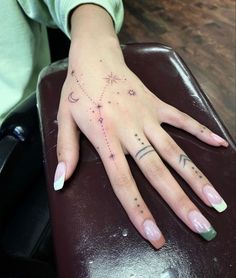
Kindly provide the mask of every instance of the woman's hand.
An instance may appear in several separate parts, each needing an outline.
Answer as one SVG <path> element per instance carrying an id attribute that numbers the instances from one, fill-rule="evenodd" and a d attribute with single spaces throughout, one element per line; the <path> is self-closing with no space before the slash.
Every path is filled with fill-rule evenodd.
<path id="1" fill-rule="evenodd" d="M 161 158 L 170 164 L 186 181 L 204 203 L 220 212 L 226 209 L 226 204 L 213 187 L 210 182 L 184 152 L 162 128 L 160 123 L 167 123 L 187 131 L 206 143 L 215 146 L 228 146 L 227 142 L 187 115 L 160 100 L 146 88 L 136 75 L 129 70 L 124 61 L 117 39 L 109 37 L 108 39 L 98 40 L 94 46 L 90 38 L 83 39 L 78 43 L 72 41 L 70 52 L 68 72 L 62 91 L 58 115 L 58 140 L 57 149 L 59 162 L 55 176 L 55 190 L 59 189 L 63 186 L 64 180 L 71 176 L 77 164 L 79 157 L 79 136 L 78 127 L 87 137 L 97 150 L 102 160 L 114 191 L 135 227 L 144 238 L 150 241 L 155 248 L 160 248 L 164 244 L 165 240 L 152 215 L 139 192 L 130 171 L 125 154 L 130 154 L 148 180 L 181 220 L 193 231 L 199 234 L 207 240 L 214 239 L 216 232 L 212 226 L 188 197 L 162 162 Z"/>

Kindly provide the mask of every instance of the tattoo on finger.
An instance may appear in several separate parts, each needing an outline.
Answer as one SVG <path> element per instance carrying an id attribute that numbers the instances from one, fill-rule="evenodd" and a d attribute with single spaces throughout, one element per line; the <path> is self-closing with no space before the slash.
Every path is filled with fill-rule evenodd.
<path id="1" fill-rule="evenodd" d="M 205 126 L 202 126 L 200 132 L 203 133 L 205 133 L 203 132 L 207 129 L 206 128 Z"/>
<path id="2" fill-rule="evenodd" d="M 185 167 L 187 162 L 191 162 L 191 161 L 187 155 L 185 154 L 180 154 L 179 160 L 179 164 L 182 165 L 183 169 Z"/>
<path id="3" fill-rule="evenodd" d="M 142 145 L 144 146 L 136 152 L 135 157 L 136 158 L 140 159 L 139 160 L 149 153 L 154 152 L 155 152 L 155 151 L 151 145 L 146 145 L 146 147 L 144 143 L 141 139 L 137 133 L 134 134 L 134 135 L 138 142 Z"/>
<path id="4" fill-rule="evenodd" d="M 140 203 L 138 202 L 138 198 L 137 197 L 135 198 L 134 199 L 136 206 L 137 207 L 139 208 L 140 210 L 139 210 L 142 215 L 144 212 L 142 208 L 141 210 L 140 207 Z"/>
<path id="5" fill-rule="evenodd" d="M 185 167 L 188 162 L 189 162 L 193 163 L 192 162 L 188 157 L 188 156 L 184 154 L 180 154 L 179 160 L 179 164 L 182 165 L 183 169 Z M 197 176 L 201 179 L 203 178 L 203 174 L 194 166 L 191 166 L 191 168 Z"/>

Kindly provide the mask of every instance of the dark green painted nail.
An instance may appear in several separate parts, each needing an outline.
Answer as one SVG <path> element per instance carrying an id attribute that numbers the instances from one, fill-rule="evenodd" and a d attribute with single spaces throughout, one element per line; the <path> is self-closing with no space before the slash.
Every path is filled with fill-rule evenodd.
<path id="1" fill-rule="evenodd" d="M 200 233 L 200 234 L 205 240 L 210 241 L 216 237 L 217 233 L 214 229 L 212 226 L 208 232 Z"/>

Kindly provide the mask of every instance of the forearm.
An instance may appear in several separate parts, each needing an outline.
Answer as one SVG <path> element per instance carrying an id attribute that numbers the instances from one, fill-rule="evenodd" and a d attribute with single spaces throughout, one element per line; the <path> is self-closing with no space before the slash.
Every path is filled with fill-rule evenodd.
<path id="1" fill-rule="evenodd" d="M 93 54 L 97 55 L 98 54 L 102 55 L 101 59 L 104 58 L 105 60 L 111 58 L 110 55 L 118 61 L 115 62 L 123 62 L 123 56 L 120 47 L 118 39 L 115 31 L 112 19 L 106 10 L 96 5 L 90 4 L 86 4 L 78 7 L 73 11 L 71 18 L 71 44 L 70 55 L 74 56 L 74 53 L 81 54 L 89 54 L 93 56 Z"/>

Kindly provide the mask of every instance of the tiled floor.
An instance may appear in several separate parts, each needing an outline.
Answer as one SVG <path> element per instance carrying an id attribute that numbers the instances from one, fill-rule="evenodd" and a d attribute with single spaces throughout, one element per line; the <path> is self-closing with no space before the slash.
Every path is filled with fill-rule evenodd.
<path id="1" fill-rule="evenodd" d="M 123 28 L 119 36 L 121 43 L 132 42 L 158 42 L 170 45 L 173 48 L 180 54 L 190 68 L 206 94 L 235 139 L 236 137 L 236 100 L 235 77 L 235 0 L 206 0 L 202 1 L 192 0 L 141 0 L 137 1 L 131 0 L 124 0 L 125 10 L 125 20 Z"/>

